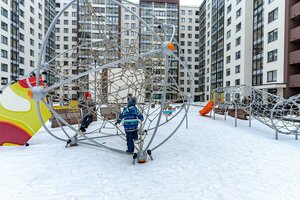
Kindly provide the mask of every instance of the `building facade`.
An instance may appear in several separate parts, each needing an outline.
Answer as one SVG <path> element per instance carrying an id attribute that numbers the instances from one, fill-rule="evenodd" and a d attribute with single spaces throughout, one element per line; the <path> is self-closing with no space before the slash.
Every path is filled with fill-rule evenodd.
<path id="1" fill-rule="evenodd" d="M 175 34 L 175 38 L 178 42 L 179 28 L 179 13 L 180 9 L 179 0 L 140 0 L 140 4 L 141 8 L 140 17 L 150 25 L 156 32 L 160 32 L 160 27 L 165 23 L 174 25 L 176 29 Z M 153 40 L 152 35 L 147 33 L 147 30 L 142 30 L 141 34 L 140 43 L 140 52 L 146 52 L 150 49 L 153 44 Z M 151 88 L 146 89 L 146 99 L 152 98 L 158 102 L 162 99 L 162 90 L 158 90 L 154 88 L 161 88 L 161 83 L 157 83 L 157 86 L 151 86 Z M 179 65 L 177 61 L 171 61 L 169 72 L 169 80 L 173 80 L 168 83 L 171 84 L 178 84 L 178 75 L 179 71 L 178 67 Z M 160 80 L 164 79 L 165 72 L 164 69 L 153 71 L 149 65 L 148 70 L 150 74 L 155 73 Z M 178 98 L 178 93 L 171 91 L 166 93 L 166 98 L 174 100 Z M 161 66 L 164 61 L 159 61 L 154 57 L 151 62 L 159 62 L 156 66 Z M 178 55 L 178 48 L 173 52 Z M 150 13 L 154 15 L 157 19 L 153 19 L 153 17 Z M 171 33 L 166 36 L 171 36 Z"/>
<path id="2" fill-rule="evenodd" d="M 2 0 L 0 3 L 1 12 L 0 17 L 1 29 L 0 33 L 1 41 L 0 49 L 1 55 L 0 63 L 1 67 L 0 75 L 1 79 L 1 85 L 5 85 L 12 81 L 24 76 L 34 69 L 37 65 L 39 52 L 41 47 L 42 41 L 49 25 L 47 22 L 51 22 L 55 14 L 53 10 L 54 4 L 53 0 L 49 1 L 45 0 L 37 1 L 30 0 L 25 2 L 24 0 L 19 1 L 15 0 Z M 53 56 L 54 42 L 52 41 L 46 52 L 46 58 Z"/>
<path id="3" fill-rule="evenodd" d="M 286 2 L 285 13 L 286 20 L 285 27 L 285 55 L 284 70 L 285 74 L 284 79 L 287 85 L 287 87 L 284 92 L 286 98 L 287 97 L 292 96 L 300 93 L 300 67 L 299 69 L 300 63 L 300 43 L 299 45 L 300 37 L 300 0 L 290 0 Z"/>
<path id="4" fill-rule="evenodd" d="M 200 94 L 198 84 L 199 86 L 199 27 L 199 12 L 198 7 L 192 6 L 180 6 L 179 33 L 179 44 L 183 54 L 185 57 L 187 62 L 188 68 L 192 73 L 194 77 L 195 93 L 194 92 L 195 97 L 195 101 L 200 101 Z M 186 92 L 190 92 L 191 88 L 190 87 L 190 83 L 188 77 L 187 71 L 181 67 L 179 69 L 179 84 L 181 91 Z"/>
<path id="5" fill-rule="evenodd" d="M 284 76 L 284 48 L 285 42 L 279 38 L 285 38 L 285 31 L 284 27 L 285 21 L 285 9 L 286 5 L 285 1 L 275 0 L 255 0 L 251 1 L 241 0 L 207 0 L 200 6 L 200 21 L 203 25 L 205 20 L 206 26 L 201 28 L 201 34 L 206 30 L 206 47 L 203 46 L 203 37 L 201 43 L 199 64 L 202 74 L 200 84 L 200 92 L 204 94 L 201 100 L 209 100 L 210 96 L 211 90 L 218 87 L 232 86 L 246 84 L 283 97 L 283 92 L 286 87 Z M 203 83 L 203 71 L 205 71 L 205 83 Z M 206 59 L 206 64 L 203 63 Z"/>

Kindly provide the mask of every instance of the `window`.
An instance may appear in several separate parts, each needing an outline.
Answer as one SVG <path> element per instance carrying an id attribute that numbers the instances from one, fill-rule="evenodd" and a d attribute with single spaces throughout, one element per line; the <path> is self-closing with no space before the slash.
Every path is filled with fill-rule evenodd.
<path id="1" fill-rule="evenodd" d="M 227 15 L 231 10 L 232 8 L 231 3 L 227 8 Z"/>
<path id="2" fill-rule="evenodd" d="M 34 40 L 32 39 L 30 39 L 30 45 L 33 46 L 34 46 Z"/>
<path id="3" fill-rule="evenodd" d="M 276 82 L 277 80 L 277 70 L 273 70 L 275 71 L 271 71 L 267 72 L 267 82 Z"/>
<path id="4" fill-rule="evenodd" d="M 2 35 L 1 38 L 1 42 L 2 44 L 6 44 L 7 46 L 8 42 L 8 38 Z"/>
<path id="5" fill-rule="evenodd" d="M 236 46 L 240 45 L 241 43 L 241 37 L 238 37 L 236 40 Z"/>
<path id="6" fill-rule="evenodd" d="M 30 23 L 34 25 L 34 18 L 30 17 Z"/>
<path id="7" fill-rule="evenodd" d="M 24 51 L 24 47 L 25 46 L 21 45 L 18 47 L 20 48 L 20 52 L 23 52 L 24 54 L 25 49 Z"/>
<path id="8" fill-rule="evenodd" d="M 241 58 L 241 51 L 239 51 L 235 53 L 235 59 L 237 60 Z"/>
<path id="9" fill-rule="evenodd" d="M 240 72 L 240 65 L 236 65 L 238 66 L 235 66 L 235 74 L 241 73 Z"/>
<path id="10" fill-rule="evenodd" d="M 226 59 L 226 64 L 230 63 L 231 59 L 231 56 L 227 56 Z"/>
<path id="11" fill-rule="evenodd" d="M 240 79 L 236 79 L 235 81 L 235 85 L 240 85 Z"/>
<path id="12" fill-rule="evenodd" d="M 226 87 L 229 87 L 230 85 L 230 81 L 226 81 Z"/>
<path id="13" fill-rule="evenodd" d="M 229 51 L 231 48 L 231 43 L 228 43 L 226 46 L 226 50 Z"/>
<path id="14" fill-rule="evenodd" d="M 34 56 L 34 50 L 30 50 L 30 55 L 33 56 Z"/>
<path id="15" fill-rule="evenodd" d="M 8 72 L 8 65 L 3 63 L 1 63 L 1 71 L 6 72 Z"/>
<path id="16" fill-rule="evenodd" d="M 2 77 L 1 80 L 1 85 L 7 85 L 8 83 L 8 78 L 6 78 Z"/>
<path id="17" fill-rule="evenodd" d="M 226 76 L 230 76 L 230 68 L 228 69 L 226 69 Z"/>
<path id="18" fill-rule="evenodd" d="M 268 23 L 270 23 L 277 19 L 278 19 L 278 8 L 275 9 L 268 14 Z"/>
<path id="19" fill-rule="evenodd" d="M 231 17 L 227 19 L 227 25 L 228 27 L 231 23 Z"/>
<path id="20" fill-rule="evenodd" d="M 5 9 L 1 7 L 1 15 L 7 18 L 8 18 L 8 11 Z"/>
<path id="21" fill-rule="evenodd" d="M 20 75 L 23 76 L 24 76 L 25 72 L 25 70 L 20 68 Z"/>
<path id="22" fill-rule="evenodd" d="M 30 60 L 30 67 L 34 67 L 34 61 Z"/>
<path id="23" fill-rule="evenodd" d="M 69 12 L 68 14 L 68 12 L 64 12 L 64 16 L 68 17 Z"/>
<path id="24" fill-rule="evenodd" d="M 8 25 L 2 21 L 1 24 L 1 29 L 7 31 L 8 29 Z"/>
<path id="25" fill-rule="evenodd" d="M 240 9 L 236 11 L 236 18 L 240 17 L 241 15 L 241 7 Z"/>
<path id="26" fill-rule="evenodd" d="M 20 40 L 24 41 L 24 34 L 21 33 L 19 34 Z"/>
<path id="27" fill-rule="evenodd" d="M 23 64 L 25 63 L 24 57 L 20 57 L 20 63 Z"/>
<path id="28" fill-rule="evenodd" d="M 31 5 L 30 7 L 30 11 L 33 15 L 34 13 L 34 9 Z"/>
<path id="29" fill-rule="evenodd" d="M 278 61 L 277 60 L 277 49 L 269 52 L 268 53 L 268 62 Z"/>
<path id="30" fill-rule="evenodd" d="M 240 23 L 236 25 L 236 32 L 239 32 L 241 29 L 241 23 Z"/>
<path id="31" fill-rule="evenodd" d="M 270 43 L 277 40 L 278 38 L 278 29 L 276 29 L 268 33 L 268 43 Z"/>
<path id="32" fill-rule="evenodd" d="M 1 50 L 1 57 L 4 58 L 8 58 L 8 52 L 4 50 Z"/>
<path id="33" fill-rule="evenodd" d="M 242 0 L 237 0 L 236 4 L 239 4 L 241 1 Z"/>
<path id="34" fill-rule="evenodd" d="M 34 35 L 34 29 L 30 28 L 30 34 Z"/>
<path id="35" fill-rule="evenodd" d="M 228 40 L 231 36 L 231 31 L 229 30 L 226 35 L 227 37 Z"/>

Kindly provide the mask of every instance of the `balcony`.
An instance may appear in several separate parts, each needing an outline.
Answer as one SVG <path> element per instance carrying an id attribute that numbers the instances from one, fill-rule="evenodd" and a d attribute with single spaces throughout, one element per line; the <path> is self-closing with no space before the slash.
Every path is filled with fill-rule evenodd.
<path id="1" fill-rule="evenodd" d="M 300 2 L 297 3 L 290 8 L 290 19 L 300 19 Z"/>
<path id="2" fill-rule="evenodd" d="M 296 74 L 294 75 L 290 75 L 289 78 L 289 87 L 295 88 L 296 87 L 300 87 L 300 74 Z"/>
<path id="3" fill-rule="evenodd" d="M 300 63 L 300 50 L 298 50 L 296 51 L 290 52 L 289 59 L 289 64 L 291 65 Z"/>
<path id="4" fill-rule="evenodd" d="M 290 42 L 295 42 L 300 40 L 300 26 L 299 26 L 295 28 L 290 30 Z"/>

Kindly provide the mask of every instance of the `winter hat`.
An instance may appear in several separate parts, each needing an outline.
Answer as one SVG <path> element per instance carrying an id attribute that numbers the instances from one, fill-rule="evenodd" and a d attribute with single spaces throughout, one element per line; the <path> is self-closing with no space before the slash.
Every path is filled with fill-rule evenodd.
<path id="1" fill-rule="evenodd" d="M 84 94 L 85 98 L 91 97 L 91 94 L 89 92 L 85 92 Z"/>
<path id="2" fill-rule="evenodd" d="M 136 97 L 133 97 L 129 99 L 128 102 L 128 106 L 135 106 L 136 104 Z"/>

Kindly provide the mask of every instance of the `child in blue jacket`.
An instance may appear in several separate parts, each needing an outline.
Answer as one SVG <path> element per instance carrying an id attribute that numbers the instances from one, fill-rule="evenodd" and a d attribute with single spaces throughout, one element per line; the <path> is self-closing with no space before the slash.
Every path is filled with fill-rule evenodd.
<path id="1" fill-rule="evenodd" d="M 137 98 L 133 97 L 128 100 L 128 106 L 124 108 L 122 112 L 120 114 L 115 125 L 119 124 L 124 118 L 124 128 L 126 133 L 127 145 L 128 148 L 126 152 L 132 154 L 134 151 L 134 144 L 133 140 L 138 139 L 138 128 L 139 120 L 143 122 L 144 118 L 142 114 L 140 112 L 135 105 L 136 105 L 136 99 Z"/>

